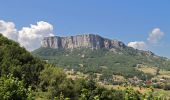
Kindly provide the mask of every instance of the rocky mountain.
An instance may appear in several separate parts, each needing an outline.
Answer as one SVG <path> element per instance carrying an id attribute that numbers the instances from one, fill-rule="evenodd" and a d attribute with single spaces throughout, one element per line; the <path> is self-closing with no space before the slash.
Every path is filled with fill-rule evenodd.
<path id="1" fill-rule="evenodd" d="M 126 51 L 128 49 L 133 49 L 130 51 L 134 51 L 133 50 L 139 54 L 140 55 L 152 56 L 157 57 L 153 52 L 149 51 L 137 50 L 136 48 L 136 50 L 130 47 L 126 46 L 123 42 L 113 39 L 111 39 L 105 38 L 95 34 L 84 34 L 82 35 L 70 36 L 64 37 L 56 36 L 46 37 L 45 36 L 41 42 L 41 47 L 44 48 L 61 49 L 75 49 L 80 48 L 97 49 L 110 49 L 110 51 L 117 53 L 122 53 L 121 50 L 123 49 Z M 118 49 L 122 49 L 120 50 Z"/>
<path id="2" fill-rule="evenodd" d="M 136 70 L 136 67 L 139 65 L 149 66 L 154 67 L 158 67 L 164 69 L 170 70 L 169 61 L 167 63 L 167 59 L 156 55 L 150 51 L 146 51 L 135 49 L 131 47 L 126 46 L 123 42 L 117 40 L 113 40 L 101 37 L 102 36 L 91 34 L 84 34 L 82 35 L 71 36 L 65 37 L 54 36 L 52 37 L 45 37 L 42 41 L 42 46 L 36 50 L 31 53 L 36 56 L 37 56 L 46 61 L 53 64 L 69 69 L 74 69 L 81 72 L 86 73 L 94 72 L 97 73 L 106 74 L 106 73 L 112 76 L 112 74 L 117 74 L 122 75 L 128 77 L 138 76 L 142 76 L 143 72 Z"/>
<path id="3" fill-rule="evenodd" d="M 93 34 L 85 34 L 81 35 L 72 36 L 64 37 L 55 36 L 51 37 L 46 37 L 42 40 L 41 45 L 42 43 L 42 47 L 46 47 L 58 49 L 62 48 L 66 49 L 81 48 L 89 48 L 93 49 L 108 48 L 117 47 L 124 48 L 125 46 L 126 45 L 122 42 L 117 40 L 113 40 L 101 37 L 101 36 Z"/>

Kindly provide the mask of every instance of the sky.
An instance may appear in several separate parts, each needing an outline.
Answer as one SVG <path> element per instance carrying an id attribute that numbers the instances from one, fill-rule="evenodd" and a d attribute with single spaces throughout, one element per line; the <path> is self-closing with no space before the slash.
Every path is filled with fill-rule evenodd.
<path id="1" fill-rule="evenodd" d="M 44 36 L 52 36 L 56 35 L 61 36 L 65 36 L 81 34 L 89 33 L 98 34 L 106 38 L 115 39 L 119 40 L 123 42 L 127 45 L 135 48 L 145 50 L 149 50 L 153 52 L 158 55 L 163 56 L 170 58 L 170 21 L 170 0 L 1 0 L 0 7 L 0 32 L 5 36 L 18 42 L 28 50 L 31 51 L 39 47 L 41 40 Z"/>

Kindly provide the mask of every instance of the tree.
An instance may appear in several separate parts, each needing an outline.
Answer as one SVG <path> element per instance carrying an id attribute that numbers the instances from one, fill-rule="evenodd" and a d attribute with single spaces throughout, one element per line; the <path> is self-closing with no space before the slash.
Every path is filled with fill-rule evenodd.
<path id="1" fill-rule="evenodd" d="M 124 95 L 125 100 L 140 100 L 140 98 L 141 94 L 137 91 L 136 92 L 133 88 L 129 87 L 127 89 L 126 87 L 125 93 L 125 97 Z"/>
<path id="2" fill-rule="evenodd" d="M 17 77 L 19 80 L 23 80 L 27 87 L 31 85 L 35 88 L 38 83 L 39 79 L 38 79 L 40 72 L 41 71 L 45 68 L 44 67 L 45 62 L 44 62 L 39 59 L 32 56 L 31 53 L 27 52 L 25 49 L 25 48 L 20 47 L 19 43 L 15 42 L 4 37 L 0 34 L 0 76 L 5 76 L 9 74 L 13 74 L 13 77 Z"/>
<path id="3" fill-rule="evenodd" d="M 73 86 L 74 82 L 71 80 L 67 79 L 65 74 L 61 68 L 56 68 L 58 67 L 47 65 L 49 66 L 46 66 L 44 70 L 40 73 L 40 82 L 39 86 L 41 90 L 41 91 L 46 92 L 48 92 L 49 95 L 47 96 L 50 98 L 58 97 L 60 94 L 61 93 L 66 97 L 74 97 L 74 84 Z"/>
<path id="4" fill-rule="evenodd" d="M 88 89 L 82 89 L 80 97 L 80 100 L 88 100 L 89 96 L 89 92 Z"/>
<path id="5" fill-rule="evenodd" d="M 25 99 L 31 100 L 33 99 L 31 93 L 32 95 L 30 88 L 28 89 L 26 89 L 24 84 L 23 81 L 19 81 L 18 78 L 15 78 L 11 75 L 6 76 L 8 77 L 0 77 L 0 100 L 27 100 Z"/>

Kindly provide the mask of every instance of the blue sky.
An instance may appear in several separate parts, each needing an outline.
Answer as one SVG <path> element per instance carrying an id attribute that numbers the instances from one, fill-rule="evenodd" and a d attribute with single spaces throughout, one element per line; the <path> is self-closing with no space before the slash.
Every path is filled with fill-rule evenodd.
<path id="1" fill-rule="evenodd" d="M 148 46 L 147 49 L 150 50 L 159 55 L 170 57 L 170 51 L 169 53 L 170 47 L 170 8 L 169 3 L 170 5 L 170 0 L 111 0 L 54 0 L 1 0 L 0 7 L 0 20 L 5 20 L 3 21 L 10 22 L 8 21 L 15 23 L 16 30 L 20 30 L 24 27 L 30 27 L 30 24 L 35 24 L 39 21 L 44 21 L 49 23 L 54 27 L 53 32 L 57 35 L 61 36 L 70 35 L 74 35 L 84 33 L 95 33 L 107 38 L 116 39 L 120 40 L 127 44 L 134 41 L 142 41 L 146 42 L 149 35 L 155 28 L 159 28 L 164 34 L 161 38 L 157 43 Z"/>

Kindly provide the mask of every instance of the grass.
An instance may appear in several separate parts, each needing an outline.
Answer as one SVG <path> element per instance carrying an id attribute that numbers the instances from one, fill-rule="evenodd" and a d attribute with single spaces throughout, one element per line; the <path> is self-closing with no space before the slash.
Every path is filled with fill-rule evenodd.
<path id="1" fill-rule="evenodd" d="M 150 67 L 146 66 L 142 66 L 136 69 L 140 71 L 141 71 L 147 74 L 156 75 L 157 71 L 158 68 L 156 67 Z"/>
<path id="2" fill-rule="evenodd" d="M 169 100 L 170 98 L 170 90 L 156 89 L 154 89 L 153 94 L 153 95 L 157 95 L 158 96 L 159 94 L 160 97 L 167 98 L 166 100 Z M 102 86 L 108 89 L 122 90 L 125 90 L 126 88 L 126 87 L 118 85 L 109 85 L 99 84 Z M 143 94 L 146 93 L 151 92 L 151 89 L 150 88 L 146 88 L 142 87 L 141 90 L 139 87 L 131 86 L 133 89 L 138 91 Z"/>
<path id="3" fill-rule="evenodd" d="M 160 70 L 158 75 L 153 78 L 159 80 L 163 78 L 170 80 L 170 71 Z"/>
<path id="4" fill-rule="evenodd" d="M 160 70 L 159 73 L 161 75 L 169 75 L 170 77 L 170 71 L 162 70 Z"/>
<path id="5" fill-rule="evenodd" d="M 66 71 L 67 78 L 70 78 L 74 80 L 78 78 L 87 78 L 89 76 L 80 72 L 73 73 L 72 71 Z"/>

